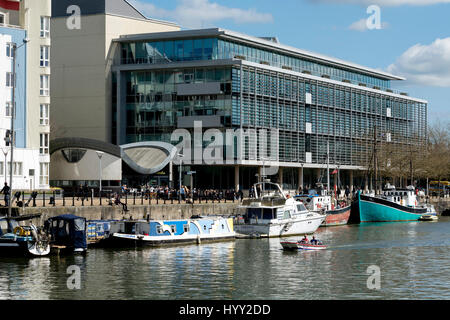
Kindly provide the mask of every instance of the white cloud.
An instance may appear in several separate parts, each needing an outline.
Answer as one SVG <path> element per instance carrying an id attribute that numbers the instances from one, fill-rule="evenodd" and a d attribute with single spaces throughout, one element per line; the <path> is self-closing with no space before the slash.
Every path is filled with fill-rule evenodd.
<path id="1" fill-rule="evenodd" d="M 442 39 L 437 39 L 432 43 L 428 45 L 417 44 L 408 49 L 399 57 L 395 63 L 391 64 L 388 68 L 388 72 L 405 77 L 410 82 L 429 86 L 444 87 L 450 87 L 450 37 Z"/>
<path id="2" fill-rule="evenodd" d="M 236 23 L 266 23 L 273 22 L 273 16 L 268 13 L 261 13 L 254 9 L 250 9 L 230 8 L 208 0 L 179 0 L 176 8 L 172 10 L 168 10 L 156 7 L 155 5 L 138 0 L 129 0 L 130 3 L 145 14 L 150 18 L 169 19 L 176 22 L 184 27 L 191 28 L 198 28 L 209 27 L 222 20 L 232 20 Z"/>
<path id="3" fill-rule="evenodd" d="M 350 30 L 362 32 L 369 30 L 367 26 L 367 18 L 363 18 L 351 24 L 348 28 Z M 381 26 L 380 29 L 385 29 L 389 27 L 389 24 L 386 22 L 381 22 Z"/>
<path id="4" fill-rule="evenodd" d="M 390 6 L 400 6 L 404 5 L 423 6 L 438 4 L 445 3 L 450 3 L 450 0 L 309 0 L 312 2 L 321 3 L 325 2 L 332 3 L 353 4 L 357 4 L 369 6 L 369 5 Z"/>

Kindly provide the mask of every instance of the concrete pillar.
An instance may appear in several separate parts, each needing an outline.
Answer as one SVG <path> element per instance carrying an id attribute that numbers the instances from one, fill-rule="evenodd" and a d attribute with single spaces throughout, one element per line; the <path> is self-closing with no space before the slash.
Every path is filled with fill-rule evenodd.
<path id="1" fill-rule="evenodd" d="M 169 187 L 172 188 L 173 188 L 173 163 L 171 160 L 169 163 Z"/>
<path id="2" fill-rule="evenodd" d="M 239 178 L 239 167 L 237 164 L 234 168 L 234 178 L 235 190 L 237 193 L 240 189 Z"/>
<path id="3" fill-rule="evenodd" d="M 352 191 L 353 189 L 353 170 L 349 170 L 349 190 Z"/>
<path id="4" fill-rule="evenodd" d="M 278 172 L 278 180 L 279 184 L 283 189 L 283 168 L 281 167 L 279 167 Z"/>
<path id="5" fill-rule="evenodd" d="M 301 187 L 303 191 L 304 187 L 304 174 L 303 167 L 299 167 L 301 168 L 298 168 L 298 185 L 299 183 L 298 190 Z"/>
<path id="6" fill-rule="evenodd" d="M 318 167 L 315 171 L 316 175 L 316 178 L 311 187 L 315 188 L 313 187 L 315 187 L 315 182 L 316 184 L 319 180 L 321 176 L 321 169 L 319 168 Z"/>

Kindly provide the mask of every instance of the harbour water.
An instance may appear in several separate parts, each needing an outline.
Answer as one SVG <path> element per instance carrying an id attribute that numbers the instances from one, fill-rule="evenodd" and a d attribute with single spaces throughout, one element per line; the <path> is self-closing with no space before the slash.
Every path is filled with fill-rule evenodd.
<path id="1" fill-rule="evenodd" d="M 116 249 L 92 249 L 84 256 L 55 256 L 31 259 L 13 258 L 0 258 L 0 299 L 108 299 L 134 299 L 171 300 L 175 299 L 228 300 L 252 299 L 256 300 L 379 299 L 450 299 L 450 217 L 440 217 L 439 222 L 406 222 L 357 224 L 319 229 L 315 234 L 329 246 L 328 250 L 313 252 L 286 252 L 281 249 L 280 239 L 239 239 L 232 241 L 156 248 Z M 372 289 L 367 286 L 370 275 L 366 272 L 371 265 L 380 269 L 379 288 Z M 78 266 L 80 273 L 80 289 L 68 287 L 72 274 L 68 272 L 69 266 Z"/>

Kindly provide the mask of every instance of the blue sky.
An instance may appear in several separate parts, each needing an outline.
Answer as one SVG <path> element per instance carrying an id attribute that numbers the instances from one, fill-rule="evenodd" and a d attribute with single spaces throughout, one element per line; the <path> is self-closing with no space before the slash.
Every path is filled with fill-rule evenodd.
<path id="1" fill-rule="evenodd" d="M 338 58 L 373 68 L 384 70 L 405 77 L 408 81 L 393 81 L 392 87 L 407 92 L 412 96 L 428 100 L 430 121 L 450 121 L 450 0 L 263 0 L 128 0 L 149 17 L 177 22 L 184 29 L 219 27 L 236 31 L 255 36 L 276 36 L 284 44 Z M 364 22 L 373 14 L 366 11 L 370 5 L 378 5 L 380 9 L 381 29 L 367 29 Z"/>

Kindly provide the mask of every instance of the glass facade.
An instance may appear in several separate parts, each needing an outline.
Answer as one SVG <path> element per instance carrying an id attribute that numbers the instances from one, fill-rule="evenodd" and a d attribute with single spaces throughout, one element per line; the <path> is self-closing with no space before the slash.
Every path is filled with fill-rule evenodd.
<path id="1" fill-rule="evenodd" d="M 279 129 L 279 162 L 302 163 L 309 161 L 305 153 L 311 153 L 311 163 L 326 164 L 328 141 L 330 152 L 330 164 L 357 166 L 367 166 L 370 160 L 375 129 L 379 143 L 393 142 L 400 147 L 424 142 L 426 137 L 427 105 L 419 100 L 386 93 L 380 90 L 368 90 L 364 86 L 354 87 L 343 82 L 333 83 L 322 77 L 323 80 L 313 80 L 302 75 L 271 69 L 267 65 L 284 67 L 289 70 L 308 71 L 312 74 L 327 75 L 331 79 L 347 79 L 355 83 L 364 83 L 368 86 L 390 88 L 390 81 L 343 69 L 320 64 L 273 51 L 264 50 L 248 45 L 243 45 L 219 38 L 193 39 L 122 43 L 122 64 L 149 64 L 148 70 L 138 71 L 122 71 L 125 85 L 120 89 L 126 100 L 119 108 L 126 108 L 125 137 L 121 138 L 122 143 L 145 141 L 159 141 L 170 142 L 170 136 L 177 127 L 177 118 L 189 116 L 221 116 L 222 131 L 228 128 L 259 129 Z M 203 84 L 220 83 L 220 94 L 179 95 L 178 86 L 185 84 Z M 226 66 L 203 67 L 201 61 L 236 58 Z M 199 61 L 199 67 L 180 68 L 178 64 L 171 66 L 170 62 Z M 261 156 L 254 159 L 252 151 L 244 143 L 242 160 L 261 160 Z M 113 113 L 116 113 L 117 95 L 113 93 Z M 116 123 L 113 119 L 113 137 L 116 136 Z M 249 61 L 258 62 L 257 66 L 245 62 Z"/>
<path id="2" fill-rule="evenodd" d="M 287 69 L 299 72 L 307 72 L 313 75 L 320 76 L 325 76 L 340 81 L 345 79 L 355 84 L 364 84 L 371 87 L 376 87 L 386 89 L 390 89 L 390 81 L 360 73 L 346 69 L 309 60 L 293 55 L 288 55 L 274 49 L 270 50 L 226 40 L 215 38 L 206 38 L 202 39 L 191 39 L 122 43 L 122 64 L 129 64 L 156 63 L 166 63 L 184 61 L 227 59 L 239 58 L 254 62 Z"/>

